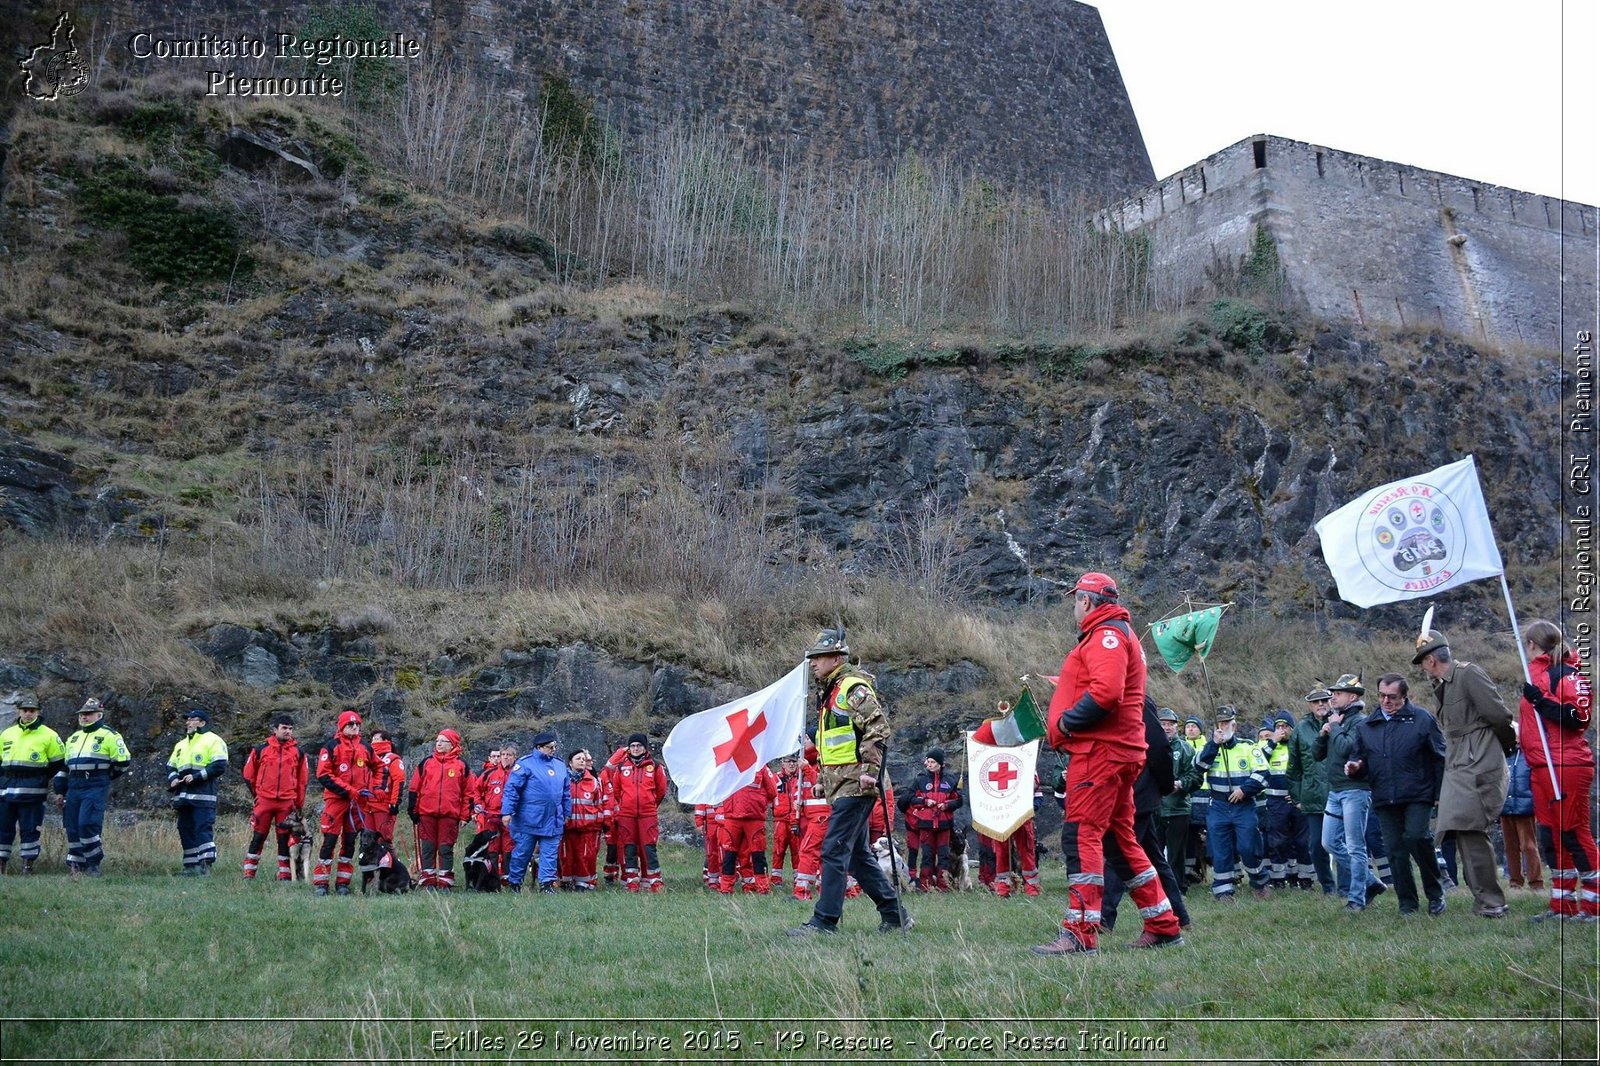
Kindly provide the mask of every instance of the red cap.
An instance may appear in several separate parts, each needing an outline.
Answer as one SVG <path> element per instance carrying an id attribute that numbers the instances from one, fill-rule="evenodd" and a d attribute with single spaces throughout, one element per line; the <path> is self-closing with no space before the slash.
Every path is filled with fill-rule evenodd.
<path id="1" fill-rule="evenodd" d="M 359 725 L 362 723 L 362 719 L 358 712 L 353 709 L 346 709 L 340 715 L 338 719 L 338 730 L 341 732 L 349 724 L 353 723 Z"/>
<path id="2" fill-rule="evenodd" d="M 1117 587 L 1113 579 L 1104 573 L 1096 572 L 1087 572 L 1080 577 L 1074 588 L 1074 592 L 1088 592 L 1110 599 L 1116 599 L 1119 595 Z"/>
<path id="3" fill-rule="evenodd" d="M 455 749 L 460 749 L 461 745 L 461 739 L 459 733 L 453 729 L 444 729 L 438 735 L 450 742 L 451 746 Z"/>

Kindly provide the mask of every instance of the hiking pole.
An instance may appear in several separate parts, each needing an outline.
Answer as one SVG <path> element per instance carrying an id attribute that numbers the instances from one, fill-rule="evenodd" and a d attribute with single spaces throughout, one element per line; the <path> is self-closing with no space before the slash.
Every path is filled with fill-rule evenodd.
<path id="1" fill-rule="evenodd" d="M 888 750 L 886 742 L 882 747 L 878 786 L 880 806 L 884 814 L 887 838 L 890 856 L 891 878 L 891 888 L 899 900 L 898 881 L 900 876 L 897 853 L 893 831 L 893 814 L 888 804 L 887 795 L 889 783 L 888 778 Z M 902 915 L 904 911 L 902 903 Z"/>

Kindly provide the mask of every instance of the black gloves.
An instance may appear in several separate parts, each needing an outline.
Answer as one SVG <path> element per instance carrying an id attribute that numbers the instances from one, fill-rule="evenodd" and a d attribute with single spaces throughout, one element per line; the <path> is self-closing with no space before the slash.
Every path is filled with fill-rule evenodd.
<path id="1" fill-rule="evenodd" d="M 1523 698 L 1532 705 L 1536 707 L 1544 696 L 1544 693 L 1530 682 L 1522 685 L 1522 694 Z"/>
<path id="2" fill-rule="evenodd" d="M 399 806 L 398 804 L 391 804 L 388 808 L 388 815 L 394 816 L 398 814 Z"/>

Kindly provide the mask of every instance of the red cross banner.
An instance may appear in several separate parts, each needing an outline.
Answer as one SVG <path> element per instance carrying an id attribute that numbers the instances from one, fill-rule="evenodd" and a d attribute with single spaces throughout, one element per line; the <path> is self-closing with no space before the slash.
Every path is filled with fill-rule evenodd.
<path id="1" fill-rule="evenodd" d="M 1039 746 L 1038 738 L 1016 746 L 994 746 L 981 743 L 970 732 L 967 736 L 967 796 L 971 806 L 971 822 L 976 831 L 997 841 L 1007 840 L 1019 828 L 1034 816 L 1034 786 Z"/>
<path id="2" fill-rule="evenodd" d="M 800 750 L 805 722 L 806 666 L 804 662 L 780 680 L 748 696 L 686 717 L 673 728 L 662 749 L 662 758 L 678 791 L 679 802 L 687 804 L 715 804 L 754 780 L 757 770 L 773 760 Z"/>

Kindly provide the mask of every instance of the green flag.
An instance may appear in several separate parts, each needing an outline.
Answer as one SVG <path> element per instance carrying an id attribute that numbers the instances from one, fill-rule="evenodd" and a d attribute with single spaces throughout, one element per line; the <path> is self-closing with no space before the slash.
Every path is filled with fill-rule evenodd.
<path id="1" fill-rule="evenodd" d="M 1179 673 L 1194 655 L 1203 661 L 1210 652 L 1224 608 L 1220 605 L 1157 622 L 1151 628 L 1151 633 L 1160 654 L 1171 669 Z"/>

